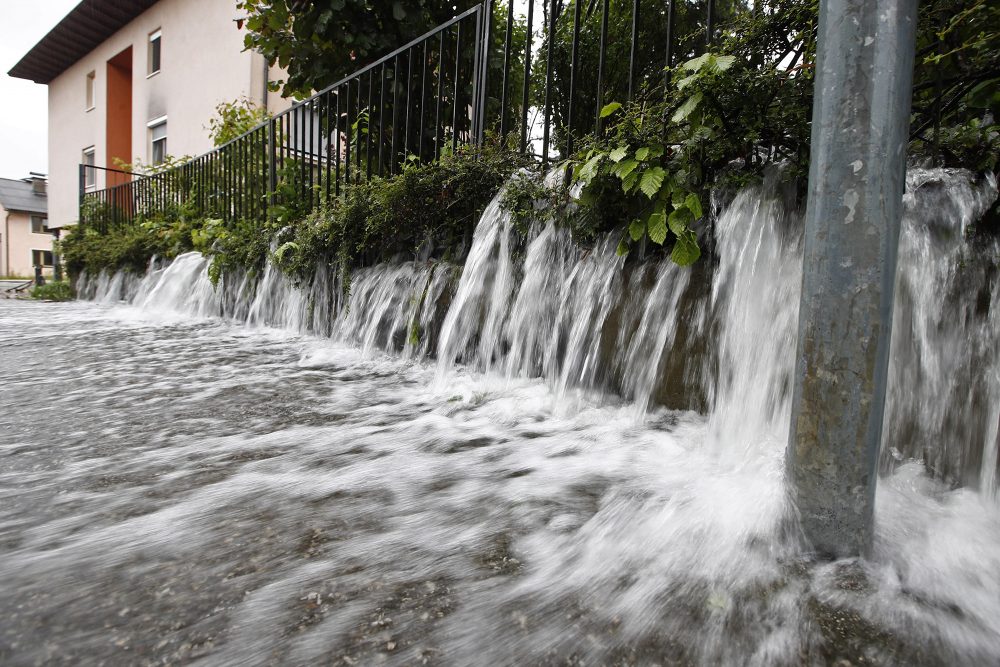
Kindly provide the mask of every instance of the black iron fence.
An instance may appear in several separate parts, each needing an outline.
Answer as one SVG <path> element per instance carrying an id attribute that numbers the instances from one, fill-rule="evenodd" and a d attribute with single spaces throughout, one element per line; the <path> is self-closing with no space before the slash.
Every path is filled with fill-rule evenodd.
<path id="1" fill-rule="evenodd" d="M 292 208 L 303 213 L 327 198 L 339 196 L 347 184 L 398 173 L 406 161 L 428 162 L 463 146 L 481 144 L 489 129 L 509 145 L 538 158 L 543 164 L 572 152 L 577 138 L 601 129 L 601 109 L 608 100 L 627 101 L 662 90 L 672 62 L 699 53 L 712 39 L 717 10 L 716 0 L 486 0 L 214 150 L 156 173 L 141 174 L 80 164 L 80 222 L 101 231 L 183 205 L 198 217 L 262 220 Z M 728 0 L 723 6 L 726 13 L 746 9 L 745 0 Z M 685 22 L 682 34 L 676 29 L 679 18 Z"/>

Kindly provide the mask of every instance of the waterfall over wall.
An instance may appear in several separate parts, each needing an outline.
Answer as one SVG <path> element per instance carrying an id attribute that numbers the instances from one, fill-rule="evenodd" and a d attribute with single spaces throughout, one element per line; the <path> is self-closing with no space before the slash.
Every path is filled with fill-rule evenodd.
<path id="1" fill-rule="evenodd" d="M 569 407 L 580 392 L 610 400 L 630 400 L 638 416 L 661 407 L 698 411 L 709 415 L 706 447 L 722 449 L 737 464 L 762 453 L 779 456 L 787 439 L 801 276 L 801 218 L 776 186 L 768 183 L 742 191 L 720 213 L 715 224 L 717 263 L 705 258 L 692 268 L 681 268 L 664 259 L 617 256 L 617 238 L 605 238 L 587 249 L 576 244 L 567 228 L 537 221 L 523 237 L 495 199 L 483 213 L 464 267 L 442 262 L 407 262 L 360 268 L 352 273 L 346 298 L 339 268 L 319 265 L 310 280 L 297 285 L 270 263 L 260 276 L 229 273 L 214 287 L 208 277 L 208 260 L 191 252 L 166 265 L 154 261 L 144 278 L 122 273 L 80 278 L 82 297 L 105 302 L 124 300 L 149 311 L 226 319 L 333 338 L 358 347 L 365 353 L 397 353 L 415 359 L 435 358 L 442 376 L 457 363 L 506 378 L 545 377 Z M 954 484 L 995 487 L 1000 406 L 1000 291 L 996 240 L 968 243 L 965 232 L 996 199 L 996 183 L 953 170 L 910 170 L 901 241 L 882 467 L 887 472 L 903 461 L 920 459 L 933 474 Z"/>

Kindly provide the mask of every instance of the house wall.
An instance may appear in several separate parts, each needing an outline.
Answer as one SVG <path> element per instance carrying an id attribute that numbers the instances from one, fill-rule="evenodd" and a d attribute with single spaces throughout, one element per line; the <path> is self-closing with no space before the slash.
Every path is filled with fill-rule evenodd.
<path id="1" fill-rule="evenodd" d="M 218 104 L 245 97 L 260 105 L 263 95 L 264 58 L 259 54 L 243 50 L 243 33 L 233 20 L 239 15 L 234 0 L 161 0 L 49 83 L 49 174 L 48 199 L 50 226 L 74 225 L 78 218 L 79 166 L 84 148 L 95 147 L 95 165 L 113 167 L 108 151 L 108 61 L 132 46 L 131 157 L 149 163 L 151 149 L 147 122 L 167 116 L 167 152 L 174 157 L 204 153 L 212 147 L 207 128 Z M 147 75 L 148 35 L 159 28 L 161 32 L 161 71 Z M 95 71 L 94 109 L 86 110 L 86 76 Z M 289 104 L 276 93 L 268 94 L 268 106 L 273 110 L 285 109 Z M 96 187 L 101 189 L 107 183 L 103 175 L 98 173 Z"/>
<path id="2" fill-rule="evenodd" d="M 17 211 L 9 212 L 0 205 L 0 274 L 1 275 L 14 275 L 29 278 L 35 276 L 32 261 L 32 249 L 52 251 L 53 237 L 50 233 L 35 234 L 31 232 L 30 214 Z M 53 269 L 49 268 L 43 272 L 47 275 L 51 275 Z"/>

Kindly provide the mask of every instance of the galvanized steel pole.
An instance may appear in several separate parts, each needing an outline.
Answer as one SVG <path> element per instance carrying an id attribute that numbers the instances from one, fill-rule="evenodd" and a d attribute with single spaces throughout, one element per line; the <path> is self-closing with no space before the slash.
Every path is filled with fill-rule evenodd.
<path id="1" fill-rule="evenodd" d="M 813 549 L 823 556 L 843 557 L 865 554 L 871 546 L 874 498 L 884 408 L 897 251 L 904 184 L 914 58 L 917 0 L 821 0 L 808 196 L 805 226 L 804 266 L 788 468 L 804 532 Z"/>

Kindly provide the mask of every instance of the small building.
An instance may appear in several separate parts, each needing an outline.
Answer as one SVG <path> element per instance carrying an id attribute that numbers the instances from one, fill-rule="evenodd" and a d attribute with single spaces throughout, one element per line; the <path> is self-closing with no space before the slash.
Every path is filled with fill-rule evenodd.
<path id="1" fill-rule="evenodd" d="M 45 275 L 52 276 L 54 263 L 53 240 L 59 232 L 48 227 L 46 180 L 44 175 L 34 173 L 28 178 L 18 180 L 0 178 L 0 276 L 30 278 L 35 275 L 34 266 L 41 266 Z"/>
<path id="2" fill-rule="evenodd" d="M 153 166 L 168 157 L 196 156 L 213 148 L 208 128 L 218 104 L 243 99 L 274 111 L 286 109 L 291 103 L 268 90 L 268 81 L 280 76 L 278 68 L 269 68 L 262 54 L 244 48 L 245 33 L 237 20 L 241 14 L 236 0 L 83 0 L 10 70 L 10 76 L 48 85 L 49 224 L 53 229 L 77 223 L 81 188 L 97 190 L 127 181 L 130 175 L 110 171 L 135 162 Z"/>

